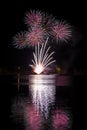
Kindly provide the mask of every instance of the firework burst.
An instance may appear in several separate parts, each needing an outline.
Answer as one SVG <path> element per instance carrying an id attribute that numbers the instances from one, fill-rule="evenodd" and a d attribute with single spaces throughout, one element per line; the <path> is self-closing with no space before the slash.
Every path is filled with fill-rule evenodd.
<path id="1" fill-rule="evenodd" d="M 46 43 L 47 45 L 48 38 L 47 38 L 45 43 L 41 44 L 41 48 L 38 43 L 38 46 L 35 46 L 35 52 L 33 53 L 34 59 L 33 61 L 32 59 L 33 65 L 29 65 L 34 69 L 34 72 L 38 74 L 42 73 L 45 69 L 46 67 L 55 62 L 55 60 L 53 60 L 52 54 L 53 56 L 54 52 L 49 53 L 51 54 L 48 53 L 50 49 L 50 47 L 46 48 Z"/>
<path id="2" fill-rule="evenodd" d="M 25 19 L 25 23 L 30 26 L 37 26 L 41 24 L 43 15 L 40 11 L 36 11 L 34 10 L 35 11 L 31 11 L 27 13 Z"/>
<path id="3" fill-rule="evenodd" d="M 54 24 L 55 20 L 53 16 L 52 15 L 44 14 L 43 17 L 42 26 L 48 33 L 50 36 L 50 32 Z"/>
<path id="4" fill-rule="evenodd" d="M 59 21 L 57 21 L 54 26 L 53 25 L 52 32 L 51 33 L 54 38 L 54 40 L 55 38 L 57 42 L 61 42 L 59 41 L 63 42 L 63 41 L 67 42 L 67 41 L 71 36 L 71 26 L 64 21 L 63 22 Z"/>
<path id="5" fill-rule="evenodd" d="M 42 43 L 43 42 L 44 42 L 46 35 L 45 31 L 40 27 L 32 27 L 28 33 L 27 31 L 26 39 L 27 45 L 30 46 L 35 46 Z"/>
<path id="6" fill-rule="evenodd" d="M 26 42 L 26 33 L 25 32 L 21 32 L 17 34 L 13 37 L 13 43 L 15 47 L 21 49 L 25 47 L 26 47 L 27 43 Z"/>

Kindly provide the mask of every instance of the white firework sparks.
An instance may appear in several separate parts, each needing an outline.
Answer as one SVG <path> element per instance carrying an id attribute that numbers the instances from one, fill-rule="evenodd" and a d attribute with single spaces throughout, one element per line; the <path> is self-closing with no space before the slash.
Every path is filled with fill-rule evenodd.
<path id="1" fill-rule="evenodd" d="M 35 52 L 33 53 L 34 59 L 32 60 L 33 64 L 31 65 L 30 65 L 34 70 L 34 72 L 38 74 L 42 73 L 45 69 L 47 67 L 51 64 L 57 61 L 53 60 L 52 54 L 53 56 L 54 52 L 54 51 L 49 54 L 48 53 L 50 49 L 50 47 L 46 48 L 46 43 L 47 45 L 48 37 L 46 41 L 46 42 L 42 44 L 41 45 L 40 47 L 39 43 L 36 47 L 35 45 Z"/>
<path id="2" fill-rule="evenodd" d="M 35 106 L 37 112 L 41 111 L 39 112 L 43 115 L 44 115 L 45 118 L 48 118 L 49 114 L 49 113 L 51 106 L 53 106 L 55 99 L 55 75 L 30 75 L 29 80 L 29 85 L 32 97 L 33 102 Z"/>

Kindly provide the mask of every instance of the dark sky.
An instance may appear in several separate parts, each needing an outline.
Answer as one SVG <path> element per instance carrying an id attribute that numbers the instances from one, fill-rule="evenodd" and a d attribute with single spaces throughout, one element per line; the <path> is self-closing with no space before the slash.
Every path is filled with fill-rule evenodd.
<path id="1" fill-rule="evenodd" d="M 5 8 L 3 2 L 2 6 L 5 9 L 1 8 L 2 26 L 2 34 L 1 41 L 0 46 L 1 44 L 0 51 L 0 62 L 1 60 L 0 66 L 11 66 L 24 64 L 28 64 L 29 59 L 30 61 L 31 53 L 31 49 L 27 49 L 19 50 L 14 48 L 12 44 L 12 37 L 17 33 L 21 31 L 26 29 L 26 25 L 24 23 L 24 19 L 26 11 L 29 11 L 30 9 L 35 10 L 40 10 L 46 12 L 47 12 L 57 18 L 60 19 L 66 20 L 68 22 L 73 26 L 74 30 L 72 41 L 73 47 L 65 47 L 65 49 L 61 49 L 61 48 L 58 49 L 59 53 L 55 56 L 60 58 L 59 59 L 58 66 L 62 64 L 67 66 L 66 63 L 69 59 L 70 64 L 71 64 L 75 65 L 73 66 L 86 67 L 87 51 L 87 43 L 86 39 L 87 31 L 86 33 L 87 27 L 87 25 L 86 18 L 87 20 L 85 3 L 77 3 L 73 1 L 73 2 L 70 1 L 69 3 L 63 2 L 65 1 L 58 2 L 58 0 L 45 0 L 47 1 L 43 0 L 19 0 L 17 1 L 8 1 L 7 5 L 7 7 L 5 2 Z M 61 56 L 64 60 L 64 64 L 63 61 L 61 59 Z M 62 52 L 62 54 L 60 54 L 60 49 Z M 75 59 L 74 61 L 73 63 L 73 59 Z M 68 58 L 65 57 L 68 56 Z"/>

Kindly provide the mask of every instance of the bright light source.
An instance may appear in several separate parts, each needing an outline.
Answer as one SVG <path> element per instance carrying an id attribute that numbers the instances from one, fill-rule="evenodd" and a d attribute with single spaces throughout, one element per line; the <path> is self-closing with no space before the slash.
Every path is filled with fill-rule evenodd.
<path id="1" fill-rule="evenodd" d="M 29 89 L 31 93 L 32 99 L 32 101 L 35 107 L 37 113 L 40 112 L 46 119 L 48 118 L 50 113 L 51 107 L 53 107 L 55 100 L 55 75 L 30 75 L 29 78 Z"/>
<path id="2" fill-rule="evenodd" d="M 38 65 L 36 65 L 34 72 L 38 74 L 40 74 L 43 70 L 44 69 L 42 65 L 40 64 Z"/>
<path id="3" fill-rule="evenodd" d="M 51 64 L 57 61 L 53 60 L 53 56 L 52 56 L 54 53 L 54 51 L 50 53 L 49 54 L 50 47 L 47 47 L 46 49 L 46 43 L 47 45 L 48 38 L 47 38 L 45 43 L 43 43 L 40 47 L 39 43 L 36 47 L 35 45 L 35 52 L 33 52 L 33 56 L 32 63 L 34 64 L 28 66 L 31 66 L 36 74 L 40 74 L 41 73 Z"/>

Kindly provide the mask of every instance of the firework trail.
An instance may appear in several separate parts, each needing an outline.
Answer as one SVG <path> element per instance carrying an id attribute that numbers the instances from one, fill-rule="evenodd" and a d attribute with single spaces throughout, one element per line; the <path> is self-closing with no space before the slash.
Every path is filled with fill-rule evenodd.
<path id="1" fill-rule="evenodd" d="M 57 21 L 53 27 L 52 30 L 51 34 L 56 41 L 58 42 L 62 41 L 61 42 L 65 41 L 63 42 L 67 42 L 67 39 L 68 41 L 71 36 L 72 31 L 71 30 L 71 26 L 64 21 L 63 22 L 61 21 Z"/>
<path id="2" fill-rule="evenodd" d="M 46 14 L 39 11 L 37 11 L 33 10 L 35 11 L 31 11 L 27 13 L 26 14 L 25 21 L 27 25 L 29 25 L 28 31 L 24 32 L 21 32 L 16 35 L 15 36 L 13 39 L 14 46 L 19 49 L 21 49 L 27 47 L 35 47 L 35 52 L 33 52 L 33 54 L 32 65 L 30 65 L 33 69 L 35 73 L 39 74 L 43 72 L 48 66 L 55 62 L 53 59 L 54 50 L 53 52 L 49 51 L 50 49 L 50 45 L 47 49 L 48 38 L 49 36 L 49 41 L 51 38 L 51 41 L 56 41 L 57 43 L 62 42 L 68 42 L 68 41 L 70 38 L 72 33 L 71 26 L 65 21 L 56 21 L 54 17 L 51 15 Z"/>
<path id="3" fill-rule="evenodd" d="M 46 48 L 46 43 L 47 45 L 48 38 L 47 38 L 45 43 L 42 44 L 40 48 L 39 43 L 38 46 L 35 46 L 35 52 L 33 53 L 34 59 L 32 60 L 33 64 L 34 65 L 30 65 L 34 70 L 35 73 L 39 74 L 44 71 L 46 67 L 47 67 L 51 64 L 57 61 L 53 60 L 52 54 L 53 56 L 54 52 L 54 51 L 49 54 L 48 53 L 50 49 L 50 47 Z"/>

